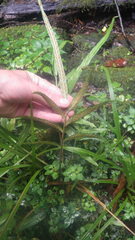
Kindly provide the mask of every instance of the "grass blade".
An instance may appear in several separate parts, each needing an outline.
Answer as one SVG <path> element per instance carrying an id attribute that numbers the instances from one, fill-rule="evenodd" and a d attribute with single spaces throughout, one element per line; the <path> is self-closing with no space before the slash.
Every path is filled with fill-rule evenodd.
<path id="1" fill-rule="evenodd" d="M 94 233 L 93 240 L 97 240 L 106 229 L 106 228 L 112 224 L 113 224 L 114 220 L 114 218 L 112 217 L 108 220 L 107 221 L 95 234 Z M 126 197 L 125 201 L 123 201 L 121 205 L 115 214 L 115 216 L 118 216 L 119 214 L 124 208 L 127 202 L 127 198 Z"/>
<path id="2" fill-rule="evenodd" d="M 82 111 L 77 114 L 73 115 L 73 117 L 69 119 L 66 123 L 66 126 L 70 124 L 71 123 L 75 122 L 80 119 L 92 112 L 96 110 L 100 107 L 104 105 L 103 104 L 107 103 L 106 102 L 104 103 L 98 104 L 94 106 L 90 107 L 89 107 L 86 109 Z"/>
<path id="3" fill-rule="evenodd" d="M 95 228 L 96 230 L 101 222 L 102 222 L 103 218 L 107 213 L 106 211 L 103 211 L 94 222 L 93 224 L 88 224 L 90 225 L 88 229 L 85 233 L 81 238 L 80 240 L 86 240 L 89 235 L 90 234 L 95 231 Z M 122 191 L 120 192 L 119 192 L 117 196 L 112 200 L 108 207 L 109 208 L 111 208 L 122 195 L 123 191 Z"/>
<path id="4" fill-rule="evenodd" d="M 82 133 L 78 134 L 74 134 L 64 139 L 64 142 L 69 141 L 74 139 L 77 140 L 81 140 L 84 139 L 82 140 L 87 139 L 98 139 L 96 140 L 100 141 L 99 137 L 95 137 L 97 136 L 90 134 L 84 133 L 80 134 Z"/>
<path id="5" fill-rule="evenodd" d="M 94 164 L 92 165 L 98 166 L 97 162 L 96 162 L 94 157 L 95 155 L 94 153 L 88 150 L 81 148 L 77 147 L 63 146 L 63 150 L 64 149 L 72 153 L 74 153 L 80 155 L 80 157 L 84 158 L 83 159 L 91 164 Z"/>
<path id="6" fill-rule="evenodd" d="M 41 208 L 37 209 L 33 209 L 27 214 L 19 225 L 18 228 L 19 226 L 19 231 L 17 232 L 22 231 L 23 231 L 32 227 L 33 227 L 38 224 L 44 219 L 45 219 L 46 215 L 45 211 L 42 210 L 44 209 L 40 209 Z"/>
<path id="7" fill-rule="evenodd" d="M 69 72 L 67 76 L 68 82 L 68 88 L 70 93 L 71 93 L 74 87 L 82 72 L 84 67 L 88 66 L 93 58 L 101 48 L 105 42 L 106 42 L 109 37 L 114 25 L 115 19 L 116 18 L 115 16 L 112 20 L 112 21 L 107 31 L 106 30 L 106 34 L 103 37 L 90 52 L 84 59 L 80 65 L 75 69 L 73 69 L 70 73 Z"/>
<path id="8" fill-rule="evenodd" d="M 129 231 L 134 237 L 135 235 L 135 233 L 125 224 L 116 216 L 107 208 L 105 204 L 98 199 L 91 191 L 82 185 L 80 183 L 79 186 L 76 188 L 80 191 L 86 193 L 94 199 L 95 201 L 96 202 L 106 211 L 115 219 L 119 222 L 119 224 Z"/>
<path id="9" fill-rule="evenodd" d="M 4 236 L 6 233 L 9 226 L 17 211 L 21 203 L 29 189 L 30 186 L 33 182 L 39 173 L 41 171 L 37 170 L 39 171 L 36 171 L 34 175 L 31 177 L 29 181 L 25 187 L 18 200 L 16 204 L 12 210 L 5 224 L 4 225 L 2 230 L 0 234 L 1 239 L 4 240 Z"/>
<path id="10" fill-rule="evenodd" d="M 75 109 L 75 108 L 77 105 L 82 99 L 83 98 L 87 88 L 88 88 L 88 82 L 84 82 L 86 83 L 83 83 L 83 86 L 77 94 L 73 99 L 73 100 L 70 106 L 69 111 Z"/>
<path id="11" fill-rule="evenodd" d="M 2 168 L 0 168 L 0 177 L 1 177 L 5 174 L 10 170 L 16 169 L 20 168 L 29 167 L 31 166 L 27 164 L 21 164 L 19 165 L 15 165 Z"/>
<path id="12" fill-rule="evenodd" d="M 109 72 L 107 68 L 106 67 L 102 67 L 105 72 L 108 84 L 109 91 L 110 95 L 110 98 L 112 102 L 112 105 L 113 115 L 115 127 L 115 131 L 118 141 L 121 141 L 122 136 L 121 135 L 121 131 L 120 126 L 119 117 L 117 109 L 115 95 L 113 89 L 111 80 Z"/>
<path id="13" fill-rule="evenodd" d="M 53 123 L 47 120 L 34 117 L 34 120 L 37 121 L 37 125 L 39 122 L 51 127 L 57 130 L 58 131 L 62 132 L 62 127 L 61 129 L 60 125 Z M 26 119 L 29 121 L 29 117 L 23 117 Z"/>
<path id="14" fill-rule="evenodd" d="M 64 97 L 66 98 L 68 93 L 67 83 L 66 81 L 66 77 L 62 61 L 58 45 L 55 35 L 55 34 L 51 26 L 47 16 L 45 12 L 44 11 L 43 7 L 42 2 L 41 0 L 38 0 L 38 3 L 42 14 L 43 20 L 47 30 L 48 34 L 50 38 L 53 49 L 54 56 L 55 62 L 55 66 L 57 67 L 58 77 L 59 75 L 59 80 L 61 91 Z"/>

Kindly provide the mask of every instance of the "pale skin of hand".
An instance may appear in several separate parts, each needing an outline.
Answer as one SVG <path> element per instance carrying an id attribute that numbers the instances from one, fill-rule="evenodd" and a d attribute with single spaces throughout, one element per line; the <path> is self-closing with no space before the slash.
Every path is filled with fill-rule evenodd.
<path id="1" fill-rule="evenodd" d="M 26 117 L 24 116 L 30 117 L 32 112 L 33 117 L 48 121 L 53 122 L 59 123 L 64 121 L 61 115 L 54 112 L 40 95 L 33 93 L 36 92 L 40 92 L 48 96 L 58 106 L 63 110 L 67 109 L 72 101 L 72 96 L 68 95 L 67 99 L 64 99 L 59 88 L 50 83 L 46 80 L 30 72 L 21 70 L 0 70 L 0 117 L 12 118 L 19 117 Z M 73 112 L 68 112 L 67 119 L 73 115 Z"/>

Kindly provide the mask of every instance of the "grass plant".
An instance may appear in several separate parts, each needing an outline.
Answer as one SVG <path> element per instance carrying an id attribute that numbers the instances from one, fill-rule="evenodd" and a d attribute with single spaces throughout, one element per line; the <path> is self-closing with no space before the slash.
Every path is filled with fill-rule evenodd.
<path id="1" fill-rule="evenodd" d="M 100 171 L 99 165 L 105 168 L 101 176 L 107 172 L 110 168 L 125 175 L 130 197 L 134 204 L 133 189 L 135 181 L 133 173 L 135 169 L 134 166 L 134 158 L 125 143 L 123 145 L 124 137 L 122 134 L 117 107 L 116 100 L 108 70 L 103 68 L 106 74 L 110 97 L 108 101 L 103 101 L 97 105 L 86 108 L 80 105 L 89 83 L 84 83 L 83 88 L 77 93 L 68 110 L 63 113 L 60 108 L 45 95 L 38 92 L 34 93 L 41 95 L 55 111 L 65 117 L 67 112 L 73 110 L 77 111 L 74 116 L 62 125 L 50 123 L 46 121 L 40 120 L 40 128 L 31 116 L 31 121 L 22 120 L 18 119 L 14 125 L 10 120 L 5 120 L 4 128 L 1 123 L 0 129 L 1 165 L 0 171 L 1 183 L 1 195 L 0 202 L 2 206 L 2 216 L 0 218 L 0 237 L 4 240 L 15 239 L 28 240 L 27 232 L 30 228 L 30 235 L 29 239 L 37 238 L 42 239 L 44 234 L 43 229 L 45 228 L 47 235 L 48 227 L 51 233 L 50 239 L 73 239 L 78 240 L 101 239 L 107 228 L 117 222 L 133 235 L 135 234 L 126 224 L 117 217 L 122 214 L 129 197 L 128 195 L 122 199 L 125 188 L 120 189 L 108 205 L 99 199 L 96 195 L 96 184 L 107 184 L 118 185 L 118 181 L 117 174 L 115 179 L 99 179 L 96 171 Z M 86 57 L 78 68 L 73 70 L 66 76 L 64 70 L 57 43 L 54 33 L 46 15 L 43 10 L 42 2 L 38 0 L 39 4 L 46 27 L 52 43 L 55 62 L 59 82 L 64 97 L 67 97 L 67 84 L 66 79 L 68 80 L 69 92 L 71 92 L 81 74 L 83 68 L 88 65 L 107 40 L 110 34 L 114 24 L 115 19 L 114 17 L 106 33 L 100 41 Z M 113 123 L 107 123 L 105 116 L 101 123 L 107 127 L 103 129 L 96 128 L 90 119 L 92 115 L 96 111 L 105 111 L 107 104 L 112 106 Z M 81 219 L 84 232 L 79 235 L 75 232 L 72 234 L 73 229 L 78 227 L 81 232 L 82 225 L 78 219 Z M 109 136 L 113 143 L 108 147 L 106 136 Z M 113 213 L 113 209 L 116 203 L 122 202 Z M 107 147 L 113 148 L 112 154 L 109 155 Z M 90 205 L 90 198 L 94 199 L 94 207 Z M 106 212 L 110 213 L 112 217 L 108 219 Z M 96 179 L 92 177 L 92 172 L 96 173 Z M 97 203 L 104 209 L 96 208 Z M 6 200 L 5 209 L 3 200 L 6 196 Z M 95 210 L 92 222 L 89 222 Z M 86 194 L 84 200 L 82 201 L 83 194 Z M 81 120 L 83 128 L 80 129 Z M 89 188 L 95 191 L 94 194 Z M 101 118 L 99 115 L 99 121 L 101 122 Z M 114 151 L 117 155 L 113 156 Z M 101 194 L 100 190 L 97 194 Z M 105 196 L 102 196 L 103 200 Z"/>
<path id="2" fill-rule="evenodd" d="M 42 2 L 41 0 L 38 0 L 38 4 L 39 4 L 43 19 L 45 25 L 49 36 L 51 41 L 54 55 L 53 54 L 55 61 L 56 68 L 57 74 L 55 75 L 58 75 L 59 79 L 58 78 L 59 82 L 59 85 L 61 89 L 61 91 L 64 97 L 66 98 L 68 93 L 67 83 L 66 80 L 66 76 L 63 65 L 58 44 L 56 39 L 55 34 L 51 26 L 47 16 L 44 11 L 43 7 Z"/>

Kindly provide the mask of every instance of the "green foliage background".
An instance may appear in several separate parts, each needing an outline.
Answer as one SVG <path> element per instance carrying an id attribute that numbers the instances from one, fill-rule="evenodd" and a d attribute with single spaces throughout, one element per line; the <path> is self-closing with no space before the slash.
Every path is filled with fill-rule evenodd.
<path id="1" fill-rule="evenodd" d="M 24 25 L 24 26 L 13 27 L 2 29 L 0 31 L 0 49 L 1 47 L 0 56 L 0 66 L 5 68 L 12 69 L 26 69 L 33 72 L 43 74 L 41 73 L 46 72 L 53 75 L 55 70 L 54 69 L 54 63 L 52 47 L 50 40 L 47 33 L 43 25 L 27 25 L 29 26 Z M 57 34 L 56 33 L 56 37 L 59 43 L 60 50 L 62 55 L 66 52 L 64 52 L 64 46 L 69 42 L 65 40 L 61 40 L 59 35 Z"/>
<path id="2" fill-rule="evenodd" d="M 99 239 L 102 237 L 106 240 L 115 239 L 122 240 L 126 237 L 132 237 L 131 234 L 126 233 L 124 228 L 118 226 L 118 222 L 111 217 L 85 192 L 82 193 L 78 188 L 83 184 L 111 210 L 113 209 L 114 203 L 118 203 L 114 213 L 123 220 L 130 220 L 134 219 L 135 191 L 134 193 L 135 180 L 134 176 L 135 168 L 135 159 L 130 150 L 135 132 L 134 103 L 131 96 L 125 94 L 119 83 L 112 83 L 108 72 L 106 72 L 108 85 L 108 90 L 100 91 L 90 96 L 86 90 L 87 86 L 78 93 L 72 105 L 76 112 L 75 118 L 68 122 L 64 129 L 61 125 L 50 125 L 33 121 L 33 119 L 27 121 L 23 119 L 1 119 L 0 130 L 0 174 L 1 178 L 0 191 L 0 232 L 2 240 L 9 240 L 13 239 L 22 240 L 44 239 L 44 235 L 49 240 L 56 239 L 61 240 L 67 240 L 71 239 L 80 240 Z M 43 31 L 42 26 L 30 26 L 30 29 L 23 27 L 26 31 L 22 32 L 20 28 L 13 34 L 11 29 L 4 32 L 0 42 L 1 47 L 0 56 L 1 65 L 11 69 L 18 67 L 40 73 L 45 72 L 54 73 L 52 50 L 47 33 Z M 111 189 L 115 189 L 119 182 L 119 178 L 123 173 L 126 178 L 126 184 L 117 196 L 113 197 L 113 190 L 110 194 Z M 100 104 L 90 107 L 85 106 L 85 100 L 93 101 L 93 99 Z M 67 42 L 62 40 L 57 36 L 63 54 L 63 48 Z M 64 137 L 62 133 L 64 130 Z"/>

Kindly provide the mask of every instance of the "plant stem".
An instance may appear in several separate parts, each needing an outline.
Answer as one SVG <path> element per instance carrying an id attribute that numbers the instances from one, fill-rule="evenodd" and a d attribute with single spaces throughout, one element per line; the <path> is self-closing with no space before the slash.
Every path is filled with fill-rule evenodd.
<path id="1" fill-rule="evenodd" d="M 66 81 L 66 77 L 62 61 L 59 48 L 55 35 L 55 34 L 51 26 L 47 16 L 45 12 L 44 11 L 43 7 L 42 2 L 41 0 L 38 0 L 38 2 L 42 15 L 43 20 L 47 30 L 48 34 L 50 38 L 51 43 L 53 48 L 53 52 L 56 66 L 57 67 L 57 71 L 59 78 L 59 82 L 61 91 L 64 98 L 67 98 L 68 90 Z"/>
<path id="2" fill-rule="evenodd" d="M 64 139 L 65 133 L 66 123 L 66 119 L 68 112 L 66 112 L 63 118 L 64 119 L 63 128 L 62 132 L 58 133 L 60 134 L 60 146 L 61 144 L 60 153 L 60 168 L 59 166 L 60 172 L 60 176 L 61 178 L 62 166 L 61 166 L 63 162 L 64 164 Z"/>
<path id="3" fill-rule="evenodd" d="M 116 0 L 114 0 L 114 2 L 116 6 L 117 11 L 120 23 L 121 30 L 127 44 L 129 48 L 132 52 L 135 52 L 135 48 L 133 47 L 126 34 L 124 28 L 122 19 L 120 11 L 118 4 L 118 1 Z"/>

